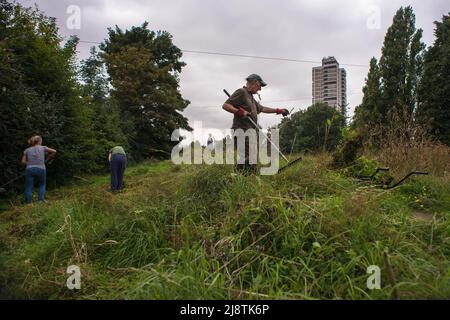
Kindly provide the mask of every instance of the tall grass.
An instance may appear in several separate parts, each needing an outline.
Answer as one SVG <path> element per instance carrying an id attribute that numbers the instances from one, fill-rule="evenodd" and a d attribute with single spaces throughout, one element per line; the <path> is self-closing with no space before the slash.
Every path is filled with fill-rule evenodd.
<path id="1" fill-rule="evenodd" d="M 0 297 L 5 298 L 87 299 L 392 299 L 395 287 L 401 298 L 448 298 L 450 294 L 449 282 L 450 230 L 450 186 L 448 177 L 429 177 L 419 178 L 391 191 L 364 187 L 328 168 L 329 155 L 308 156 L 297 165 L 276 176 L 245 176 L 238 174 L 229 166 L 194 166 L 176 167 L 167 162 L 147 164 L 131 168 L 127 171 L 125 192 L 114 197 L 107 192 L 108 176 L 86 177 L 88 181 L 49 193 L 49 204 L 42 206 L 14 207 L 0 214 Z M 66 288 L 66 267 L 73 264 L 79 265 L 82 273 L 82 290 L 72 292 Z M 377 264 L 382 270 L 382 290 L 368 290 L 366 267 Z M 389 282 L 383 256 L 386 250 L 396 278 L 395 285 Z M 430 221 L 415 220 L 413 214 L 417 209 L 433 217 Z"/>
<path id="2" fill-rule="evenodd" d="M 366 154 L 382 163 L 390 168 L 392 173 L 398 177 L 415 170 L 426 171 L 436 176 L 450 175 L 450 148 L 438 141 L 429 134 L 429 130 L 427 126 L 416 122 L 406 111 L 402 112 L 398 111 L 392 113 L 389 119 L 391 125 L 387 127 L 383 126 L 374 129 L 366 147 Z"/>

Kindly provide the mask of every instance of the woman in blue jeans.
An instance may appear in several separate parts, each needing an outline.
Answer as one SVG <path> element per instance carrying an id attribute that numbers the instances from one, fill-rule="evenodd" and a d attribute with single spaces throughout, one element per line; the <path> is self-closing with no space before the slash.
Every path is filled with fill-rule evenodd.
<path id="1" fill-rule="evenodd" d="M 25 198 L 25 202 L 28 204 L 32 202 L 32 198 L 33 188 L 36 180 L 39 184 L 39 189 L 38 198 L 39 202 L 45 202 L 46 177 L 46 173 L 45 158 L 46 152 L 49 156 L 53 156 L 56 154 L 56 150 L 47 147 L 42 145 L 42 138 L 39 136 L 34 136 L 28 140 L 30 147 L 25 150 L 22 159 L 22 164 L 26 165 L 26 169 Z"/>
<path id="2" fill-rule="evenodd" d="M 116 146 L 110 150 L 109 154 L 108 159 L 110 163 L 111 175 L 111 192 L 116 193 L 120 191 L 123 187 L 123 180 L 124 174 L 127 164 L 127 156 L 122 146 Z"/>

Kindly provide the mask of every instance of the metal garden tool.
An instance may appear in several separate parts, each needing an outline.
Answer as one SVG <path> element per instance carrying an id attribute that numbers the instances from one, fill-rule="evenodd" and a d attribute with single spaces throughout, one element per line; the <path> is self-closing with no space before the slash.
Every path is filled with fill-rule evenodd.
<path id="1" fill-rule="evenodd" d="M 294 164 L 301 160 L 302 158 L 300 157 L 290 162 L 286 157 L 274 143 L 268 137 L 263 131 L 263 128 L 258 124 L 250 117 L 247 117 L 247 118 L 255 127 L 255 128 L 259 130 L 259 132 L 263 134 L 263 135 L 271 144 L 283 158 L 288 164 L 285 166 L 279 169 L 279 172 L 281 172 Z M 224 93 L 229 97 L 230 97 L 230 95 L 226 89 L 223 89 Z"/>

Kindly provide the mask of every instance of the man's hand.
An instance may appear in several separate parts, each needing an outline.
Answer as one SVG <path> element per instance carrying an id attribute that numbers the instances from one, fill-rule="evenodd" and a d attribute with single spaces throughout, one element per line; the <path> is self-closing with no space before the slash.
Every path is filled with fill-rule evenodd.
<path id="1" fill-rule="evenodd" d="M 247 117 L 250 113 L 241 107 L 240 107 L 236 113 L 235 113 L 239 118 L 243 118 Z"/>
<path id="2" fill-rule="evenodd" d="M 288 116 L 290 113 L 287 109 L 277 109 L 276 112 L 278 114 L 282 114 L 284 118 L 285 117 Z"/>

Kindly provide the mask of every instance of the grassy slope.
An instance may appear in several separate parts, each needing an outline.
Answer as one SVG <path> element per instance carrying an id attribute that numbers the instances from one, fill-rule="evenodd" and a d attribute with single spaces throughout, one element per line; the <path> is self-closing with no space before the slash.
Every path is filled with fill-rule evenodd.
<path id="1" fill-rule="evenodd" d="M 221 166 L 195 166 L 177 167 L 167 162 L 140 165 L 126 170 L 126 192 L 114 196 L 107 192 L 108 176 L 89 177 L 77 185 L 49 192 L 49 203 L 45 205 L 18 206 L 0 213 L 0 298 L 155 299 L 273 299 L 390 299 L 393 291 L 383 259 L 383 251 L 388 250 L 400 298 L 450 298 L 450 187 L 449 178 L 420 177 L 392 191 L 370 188 L 326 168 L 327 159 L 323 157 L 309 158 L 280 175 L 267 177 L 232 175 L 232 168 Z M 82 290 L 73 292 L 66 288 L 66 268 L 73 264 L 80 266 L 82 274 Z M 366 269 L 369 265 L 378 265 L 381 269 L 382 290 L 368 290 Z M 422 219 L 414 219 L 413 212 L 421 211 Z"/>

